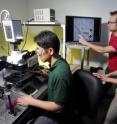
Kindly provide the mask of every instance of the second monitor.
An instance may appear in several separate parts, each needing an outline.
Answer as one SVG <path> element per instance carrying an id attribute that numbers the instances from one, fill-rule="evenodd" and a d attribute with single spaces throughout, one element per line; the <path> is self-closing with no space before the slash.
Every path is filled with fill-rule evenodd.
<path id="1" fill-rule="evenodd" d="M 87 41 L 96 42 L 100 41 L 101 29 L 101 18 L 97 17 L 91 17 L 75 16 L 66 16 L 66 42 L 78 42 L 79 40 L 79 35 L 82 35 Z"/>

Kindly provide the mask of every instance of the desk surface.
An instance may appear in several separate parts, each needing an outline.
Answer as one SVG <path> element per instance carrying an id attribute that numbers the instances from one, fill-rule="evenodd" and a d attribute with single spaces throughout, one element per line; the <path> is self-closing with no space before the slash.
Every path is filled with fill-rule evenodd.
<path id="1" fill-rule="evenodd" d="M 0 124 L 12 124 L 16 121 L 14 120 L 17 120 L 27 109 L 28 108 L 30 107 L 25 107 L 18 105 L 17 104 L 15 110 L 17 114 L 15 115 L 14 115 L 8 112 L 11 110 L 7 110 L 6 107 L 6 101 L 3 96 L 1 99 L 0 97 Z M 47 84 L 46 82 L 48 81 L 44 82 L 43 82 L 38 85 L 38 89 L 36 89 L 36 91 L 32 96 L 35 98 L 37 98 L 41 96 L 47 89 Z M 16 99 L 21 96 L 24 95 L 28 95 L 21 90 L 17 88 L 13 87 L 11 90 L 10 95 L 12 98 L 10 99 Z M 11 71 L 9 70 L 6 71 L 6 69 L 5 72 L 2 72 L 3 70 L 1 71 L 0 72 L 0 86 L 3 87 L 4 87 L 4 84 L 5 82 L 3 78 L 3 73 L 6 75 L 8 74 L 9 76 L 9 73 L 12 73 L 12 69 Z M 28 74 L 26 78 L 26 75 L 24 75 L 25 77 L 23 78 L 22 76 L 22 79 L 25 79 L 21 81 L 26 81 L 22 83 L 27 83 L 25 82 L 30 83 L 31 81 L 32 80 L 29 81 L 26 79 L 30 78 L 30 80 L 32 75 L 30 75 Z M 41 80 L 41 75 L 40 78 Z M 7 71 L 7 74 L 6 73 Z"/>
<path id="2" fill-rule="evenodd" d="M 1 99 L 0 100 L 0 124 L 12 124 L 17 118 L 23 114 L 23 113 L 27 108 L 28 107 L 24 107 L 19 105 L 16 106 L 15 110 L 17 114 L 16 116 L 13 115 L 8 112 L 10 111 L 6 109 L 6 105 L 5 100 Z M 33 96 L 35 98 L 40 97 L 41 94 L 47 90 L 47 83 L 43 84 Z M 17 98 L 20 96 L 25 95 L 27 95 L 22 92 L 17 90 L 12 90 L 11 95 L 12 97 Z"/>
<path id="3" fill-rule="evenodd" d="M 27 110 L 28 107 L 24 107 L 19 105 L 16 106 L 16 109 L 17 115 L 15 116 L 11 114 L 9 114 L 9 110 L 7 110 L 5 104 L 6 104 L 5 101 L 6 100 L 0 99 L 0 124 L 15 124 L 15 121 L 21 118 L 19 117 L 24 114 L 23 113 Z M 47 91 L 47 83 L 43 83 L 43 85 L 41 85 L 37 92 L 34 94 L 33 95 L 34 98 L 39 98 L 43 93 Z M 19 90 L 15 89 L 13 89 L 11 93 L 11 96 L 15 98 L 17 98 L 22 95 L 26 95 L 25 93 Z M 81 68 L 77 65 L 70 65 L 70 68 L 73 74 L 77 69 Z M 1 79 L 1 74 L 0 77 Z"/>

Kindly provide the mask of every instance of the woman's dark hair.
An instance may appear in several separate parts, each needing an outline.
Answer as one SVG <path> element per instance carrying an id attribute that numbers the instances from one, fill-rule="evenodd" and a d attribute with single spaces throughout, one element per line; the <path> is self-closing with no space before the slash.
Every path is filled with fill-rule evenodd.
<path id="1" fill-rule="evenodd" d="M 50 31 L 43 31 L 39 33 L 39 34 L 34 37 L 34 40 L 37 44 L 38 45 L 43 48 L 45 49 L 52 48 L 54 49 L 55 53 L 59 53 L 60 43 L 60 42 L 56 34 Z"/>

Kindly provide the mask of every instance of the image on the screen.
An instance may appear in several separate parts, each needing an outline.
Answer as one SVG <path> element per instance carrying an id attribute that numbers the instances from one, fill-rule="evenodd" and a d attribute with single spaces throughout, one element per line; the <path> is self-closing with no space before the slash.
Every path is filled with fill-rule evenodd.
<path id="1" fill-rule="evenodd" d="M 79 37 L 80 39 L 79 35 L 80 35 L 85 38 L 88 42 L 98 42 L 100 41 L 101 33 L 101 18 L 99 17 L 92 17 L 76 16 L 66 16 L 66 33 L 65 31 L 66 35 L 66 42 L 72 43 L 73 42 L 79 42 Z"/>
<path id="2" fill-rule="evenodd" d="M 86 40 L 91 41 L 94 39 L 94 20 L 92 19 L 76 18 L 75 17 L 73 24 L 74 22 L 74 29 L 73 27 L 74 31 L 74 39 L 75 41 L 79 41 L 79 35 L 83 36 Z"/>
<path id="3" fill-rule="evenodd" d="M 31 94 L 36 90 L 34 87 L 28 85 L 28 86 L 23 89 L 24 92 L 30 95 Z"/>

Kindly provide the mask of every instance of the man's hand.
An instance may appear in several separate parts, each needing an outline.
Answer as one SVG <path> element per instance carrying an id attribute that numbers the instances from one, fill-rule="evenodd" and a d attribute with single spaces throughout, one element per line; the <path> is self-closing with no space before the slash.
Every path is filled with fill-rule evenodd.
<path id="1" fill-rule="evenodd" d="M 92 74 L 98 78 L 102 78 L 101 77 L 102 74 L 98 73 L 94 73 Z"/>
<path id="2" fill-rule="evenodd" d="M 88 46 L 88 42 L 80 35 L 79 34 L 80 39 L 79 40 L 79 44 L 80 42 L 83 46 L 84 45 Z"/>
<path id="3" fill-rule="evenodd" d="M 31 96 L 26 95 L 26 96 L 19 97 L 17 100 L 17 104 L 24 106 L 26 106 L 31 105 L 34 98 Z"/>
<path id="4" fill-rule="evenodd" d="M 35 75 L 40 75 L 44 77 L 48 77 L 49 70 L 44 68 L 45 69 L 42 69 L 34 71 L 29 71 L 32 73 L 37 74 Z"/>
<path id="5" fill-rule="evenodd" d="M 42 69 L 40 72 L 41 75 L 45 77 L 48 77 L 49 70 L 47 69 Z"/>
<path id="6" fill-rule="evenodd" d="M 98 73 L 93 73 L 93 75 L 97 77 L 98 79 L 99 77 L 102 81 L 109 82 L 110 80 L 110 76 L 109 78 L 106 74 Z"/>

